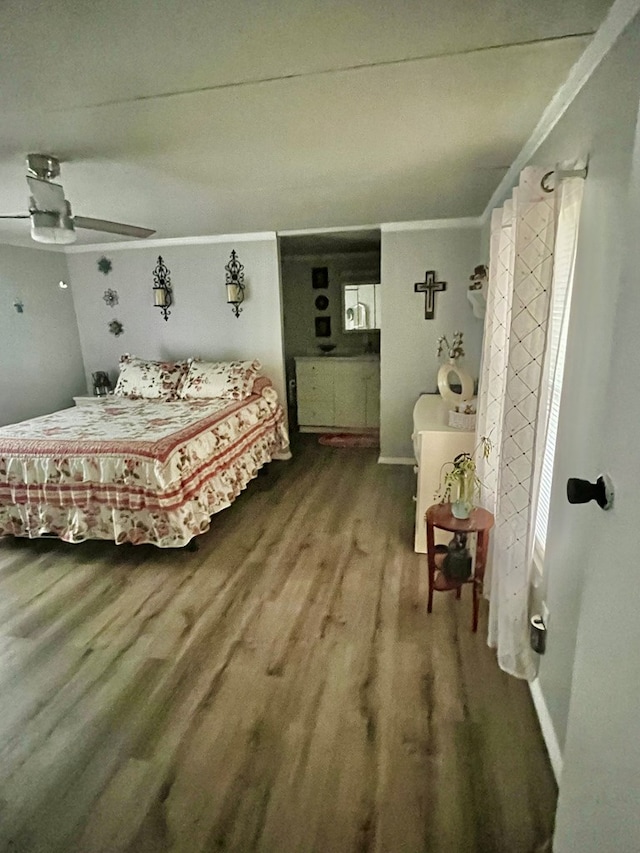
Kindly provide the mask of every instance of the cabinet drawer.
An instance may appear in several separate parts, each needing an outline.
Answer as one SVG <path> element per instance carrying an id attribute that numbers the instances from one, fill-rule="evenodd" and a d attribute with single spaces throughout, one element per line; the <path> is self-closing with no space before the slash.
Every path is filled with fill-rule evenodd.
<path id="1" fill-rule="evenodd" d="M 310 402 L 315 401 L 332 401 L 334 396 L 334 391 L 333 384 L 322 381 L 312 382 L 302 384 L 298 381 L 297 390 L 297 396 L 298 400 L 305 400 Z"/>

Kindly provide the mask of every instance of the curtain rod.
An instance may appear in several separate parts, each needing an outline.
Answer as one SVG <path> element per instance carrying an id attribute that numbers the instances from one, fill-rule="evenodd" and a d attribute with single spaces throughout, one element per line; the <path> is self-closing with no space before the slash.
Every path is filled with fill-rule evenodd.
<path id="1" fill-rule="evenodd" d="M 571 170 L 552 170 L 544 174 L 540 182 L 541 187 L 544 192 L 550 193 L 554 191 L 554 187 L 548 186 L 547 181 L 555 174 L 557 181 L 567 178 L 575 177 L 576 178 L 586 179 L 588 174 L 588 169 L 585 167 L 581 169 Z"/>

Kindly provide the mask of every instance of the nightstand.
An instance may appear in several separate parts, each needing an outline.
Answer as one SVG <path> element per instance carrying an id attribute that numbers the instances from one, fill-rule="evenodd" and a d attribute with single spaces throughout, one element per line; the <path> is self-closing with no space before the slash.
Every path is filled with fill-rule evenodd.
<path id="1" fill-rule="evenodd" d="M 430 505 L 425 515 L 429 588 L 427 612 L 432 613 L 433 592 L 456 591 L 456 597 L 459 598 L 462 585 L 466 583 L 472 583 L 473 596 L 472 631 L 476 633 L 478 624 L 479 602 L 483 593 L 483 585 L 489 542 L 489 533 L 494 524 L 494 516 L 484 508 L 478 507 L 473 508 L 468 519 L 459 519 L 453 516 L 450 503 Z M 460 581 L 449 581 L 440 570 L 437 574 L 434 528 L 454 533 L 475 533 L 477 537 L 474 568 L 470 577 Z"/>

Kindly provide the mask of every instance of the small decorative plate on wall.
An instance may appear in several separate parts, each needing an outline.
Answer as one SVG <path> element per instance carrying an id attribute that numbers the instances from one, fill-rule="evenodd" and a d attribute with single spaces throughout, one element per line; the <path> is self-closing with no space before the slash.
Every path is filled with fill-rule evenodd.
<path id="1" fill-rule="evenodd" d="M 107 275 L 112 269 L 112 261 L 105 256 L 102 256 L 97 262 L 98 269 L 104 274 Z"/>
<path id="2" fill-rule="evenodd" d="M 103 299 L 107 306 L 112 307 L 118 304 L 119 298 L 117 291 L 109 288 L 104 292 Z"/>
<path id="3" fill-rule="evenodd" d="M 329 300 L 327 296 L 323 295 L 319 295 L 315 300 L 315 306 L 317 310 L 322 311 L 327 310 L 329 306 Z"/>

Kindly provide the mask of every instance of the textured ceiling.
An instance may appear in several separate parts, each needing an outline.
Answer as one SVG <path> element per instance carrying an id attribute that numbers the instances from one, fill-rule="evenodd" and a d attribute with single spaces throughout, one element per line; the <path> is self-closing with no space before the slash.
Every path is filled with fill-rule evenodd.
<path id="1" fill-rule="evenodd" d="M 383 222 L 479 215 L 551 98 L 605 16 L 611 0 L 482 0 L 386 0 L 233 0 L 115 0 L 100 4 L 83 0 L 9 0 L 0 4 L 0 213 L 25 212 L 28 201 L 23 160 L 28 152 L 52 153 L 63 160 L 61 179 L 75 214 L 110 219 L 156 228 L 158 237 L 371 225 Z M 28 222 L 0 222 L 0 242 L 28 242 Z M 83 231 L 80 242 L 103 242 L 116 237 Z"/>

